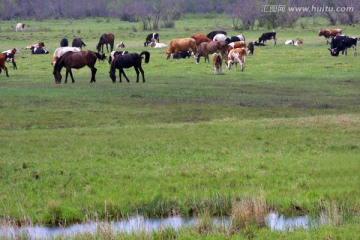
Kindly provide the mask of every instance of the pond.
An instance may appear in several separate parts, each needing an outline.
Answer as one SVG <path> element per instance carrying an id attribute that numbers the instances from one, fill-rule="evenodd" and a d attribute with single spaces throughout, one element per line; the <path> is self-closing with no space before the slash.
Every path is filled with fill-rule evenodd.
<path id="1" fill-rule="evenodd" d="M 100 229 L 110 229 L 114 234 L 119 233 L 147 232 L 148 233 L 166 228 L 171 228 L 177 230 L 186 227 L 194 227 L 198 222 L 198 218 L 184 218 L 176 216 L 160 219 L 147 219 L 141 216 L 136 216 L 126 220 L 108 223 L 100 222 L 89 222 L 81 224 L 77 224 L 65 227 L 52 227 L 40 226 L 14 227 L 12 226 L 8 227 L 0 226 L 0 237 L 17 239 L 19 237 L 26 236 L 30 239 L 43 239 L 61 237 L 70 237 L 81 234 L 95 234 Z M 266 216 L 265 221 L 268 227 L 274 230 L 281 231 L 299 229 L 308 229 L 311 227 L 316 226 L 316 221 L 308 216 L 285 217 L 276 213 L 271 213 Z M 228 226 L 230 222 L 229 218 L 212 218 L 212 223 L 216 226 Z"/>

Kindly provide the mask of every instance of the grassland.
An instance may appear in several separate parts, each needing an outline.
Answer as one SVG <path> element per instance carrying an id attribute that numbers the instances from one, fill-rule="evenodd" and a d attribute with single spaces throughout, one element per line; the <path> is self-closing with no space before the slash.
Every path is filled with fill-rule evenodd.
<path id="1" fill-rule="evenodd" d="M 175 212 L 185 216 L 200 214 L 208 211 L 210 215 L 231 215 L 233 201 L 249 198 L 264 198 L 267 207 L 285 214 L 317 214 L 328 205 L 340 210 L 342 221 L 334 226 L 326 226 L 314 232 L 298 232 L 294 236 L 300 240 L 304 237 L 323 238 L 330 234 L 350 237 L 359 235 L 360 100 L 359 60 L 350 49 L 348 56 L 331 58 L 324 39 L 317 36 L 318 30 L 329 26 L 308 21 L 304 29 L 297 24 L 292 28 L 277 29 L 278 45 L 255 48 L 255 56 L 248 56 L 244 73 L 234 69 L 220 76 L 215 76 L 211 65 L 202 61 L 197 65 L 193 59 L 177 60 L 165 60 L 164 49 L 147 49 L 151 54 L 150 64 L 144 64 L 146 83 L 135 83 L 135 71 L 129 68 L 126 72 L 132 82 L 112 84 L 108 74 L 109 68 L 108 62 L 97 62 L 97 82 L 90 85 L 90 69 L 74 70 L 75 84 L 54 84 L 51 65 L 52 55 L 32 55 L 22 48 L 29 44 L 43 41 L 52 54 L 62 38 L 81 37 L 86 44 L 85 50 L 94 50 L 101 33 L 111 32 L 115 34 L 116 42 L 125 41 L 126 50 L 139 52 L 145 49 L 142 44 L 148 32 L 139 31 L 139 24 L 124 22 L 114 19 L 87 19 L 79 20 L 30 21 L 25 32 L 15 33 L 15 21 L 0 22 L 1 49 L 21 48 L 21 53 L 16 56 L 18 70 L 9 69 L 9 79 L 2 72 L 0 79 L 0 217 L 19 223 L 25 222 L 51 224 L 80 222 L 89 219 L 114 219 L 139 213 L 149 217 L 160 217 Z M 231 36 L 240 33 L 231 29 L 231 21 L 221 16 L 201 17 L 189 17 L 176 23 L 175 29 L 160 29 L 160 42 L 168 43 L 173 38 L 190 36 L 194 33 L 206 33 L 216 29 L 226 29 Z M 242 32 L 248 40 L 255 40 L 268 29 L 257 27 L 252 31 Z M 265 229 L 251 230 L 257 236 L 287 237 L 289 233 L 271 233 Z M 347 35 L 358 36 L 360 25 L 340 26 Z M 283 41 L 297 38 L 305 39 L 302 47 L 284 46 Z M 245 229 L 242 236 L 248 236 Z"/>

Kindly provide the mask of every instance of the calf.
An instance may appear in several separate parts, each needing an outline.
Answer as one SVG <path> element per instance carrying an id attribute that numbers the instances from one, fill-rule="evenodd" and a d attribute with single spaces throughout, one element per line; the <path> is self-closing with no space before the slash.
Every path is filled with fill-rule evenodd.
<path id="1" fill-rule="evenodd" d="M 217 53 L 213 53 L 213 62 L 214 70 L 214 74 L 222 74 L 222 60 L 221 56 Z"/>
<path id="2" fill-rule="evenodd" d="M 124 42 L 121 42 L 115 46 L 118 48 L 125 48 L 125 46 Z"/>
<path id="3" fill-rule="evenodd" d="M 254 42 L 249 42 L 248 45 L 248 54 L 251 55 L 249 54 L 253 55 L 254 51 L 254 44 L 255 46 Z"/>
<path id="4" fill-rule="evenodd" d="M 229 70 L 231 69 L 231 65 L 235 63 L 235 64 L 240 63 L 241 69 L 241 71 L 243 71 L 245 66 L 246 55 L 246 51 L 245 48 L 237 48 L 233 49 L 229 52 L 227 62 L 227 69 Z"/>
<path id="5" fill-rule="evenodd" d="M 265 44 L 267 40 L 269 40 L 273 39 L 274 41 L 274 45 L 276 45 L 276 32 L 266 32 L 268 33 L 263 33 L 259 39 L 258 41 L 259 43 L 263 42 Z"/>
<path id="6" fill-rule="evenodd" d="M 157 33 L 150 33 L 152 34 L 148 34 L 145 40 L 144 45 L 146 47 L 152 42 L 159 42 L 159 34 Z"/>
<path id="7" fill-rule="evenodd" d="M 344 36 L 333 37 L 331 44 L 331 48 L 329 48 L 330 52 L 332 56 L 338 56 L 341 50 L 342 54 L 343 55 L 347 55 L 347 48 L 354 48 L 354 56 L 358 55 L 357 54 L 357 47 L 356 49 L 357 41 L 359 39 L 350 37 Z"/>
<path id="8" fill-rule="evenodd" d="M 189 51 L 178 51 L 178 52 L 173 54 L 173 59 L 179 59 L 190 58 L 191 54 L 191 52 Z"/>

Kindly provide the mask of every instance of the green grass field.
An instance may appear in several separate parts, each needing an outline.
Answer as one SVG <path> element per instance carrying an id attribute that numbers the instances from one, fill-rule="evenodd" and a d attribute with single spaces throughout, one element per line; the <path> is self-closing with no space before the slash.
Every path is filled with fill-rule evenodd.
<path id="1" fill-rule="evenodd" d="M 268 208 L 288 215 L 305 214 L 316 215 L 327 206 L 336 206 L 343 220 L 340 225 L 326 226 L 316 231 L 294 233 L 295 238 L 323 238 L 328 235 L 352 238 L 360 234 L 360 190 L 359 186 L 360 152 L 360 73 L 359 60 L 350 48 L 347 56 L 331 57 L 324 38 L 317 35 L 319 29 L 330 27 L 321 23 L 314 25 L 310 20 L 305 29 L 297 25 L 292 28 L 277 29 L 278 43 L 275 47 L 270 40 L 266 47 L 257 47 L 253 56 L 247 56 L 244 73 L 234 67 L 228 72 L 223 64 L 224 75 L 214 75 L 212 65 L 203 62 L 196 64 L 194 58 L 179 60 L 165 60 L 164 49 L 144 49 L 143 43 L 148 32 L 139 31 L 140 24 L 102 18 L 79 20 L 29 21 L 25 32 L 15 33 L 15 21 L 0 21 L 1 51 L 16 47 L 22 52 L 16 56 L 18 70 L 13 70 L 7 62 L 10 77 L 6 78 L 3 71 L 0 77 L 0 217 L 10 219 L 16 223 L 26 222 L 48 224 L 81 222 L 87 219 L 114 219 L 139 213 L 148 217 L 162 217 L 174 211 L 184 216 L 200 214 L 209 211 L 210 215 L 231 216 L 233 202 L 245 198 L 263 198 Z M 150 64 L 143 64 L 147 83 L 135 83 L 135 69 L 125 70 L 131 83 L 112 83 L 109 77 L 109 63 L 97 62 L 96 84 L 89 84 L 91 74 L 88 68 L 73 70 L 75 83 L 56 85 L 52 73 L 52 54 L 62 38 L 81 37 L 86 44 L 85 50 L 94 50 L 101 33 L 115 33 L 117 43 L 124 41 L 129 52 L 147 50 L 151 53 Z M 172 38 L 189 37 L 194 33 L 207 33 L 216 29 L 226 29 L 229 35 L 240 34 L 231 29 L 231 20 L 221 16 L 209 20 L 205 15 L 201 18 L 189 17 L 177 22 L 174 29 L 160 29 L 160 42 L 168 44 Z M 42 41 L 51 52 L 47 55 L 32 55 L 24 46 Z M 266 29 L 257 27 L 252 31 L 242 32 L 248 41 L 256 40 Z M 271 233 L 267 230 L 257 229 L 255 236 L 281 238 L 291 233 Z M 346 35 L 359 36 L 360 25 L 340 26 Z M 305 41 L 303 47 L 285 46 L 284 40 L 301 38 Z M 66 73 L 62 69 L 63 81 Z"/>

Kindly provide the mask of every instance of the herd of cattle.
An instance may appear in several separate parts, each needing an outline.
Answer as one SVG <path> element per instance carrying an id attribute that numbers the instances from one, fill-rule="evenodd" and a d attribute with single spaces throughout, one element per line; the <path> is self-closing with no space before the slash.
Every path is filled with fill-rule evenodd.
<path id="1" fill-rule="evenodd" d="M 194 57 L 197 64 L 200 62 L 200 58 L 204 56 L 205 62 L 210 62 L 209 55 L 212 54 L 212 63 L 214 67 L 214 74 L 222 74 L 222 62 L 225 62 L 226 68 L 230 70 L 231 66 L 239 63 L 243 72 L 247 55 L 253 55 L 255 46 L 265 46 L 267 40 L 272 40 L 276 46 L 276 32 L 267 32 L 262 34 L 257 41 L 252 41 L 246 44 L 244 35 L 233 36 L 229 37 L 225 31 L 213 31 L 207 34 L 194 34 L 188 38 L 172 39 L 168 45 L 160 42 L 159 33 L 152 33 L 147 35 L 144 43 L 144 47 L 159 48 L 166 48 L 166 60 L 172 55 L 174 59 Z M 342 35 L 342 29 L 326 29 L 319 31 L 319 36 L 324 36 L 326 40 L 326 44 L 330 43 L 329 49 L 331 56 L 338 56 L 341 51 L 342 55 L 347 54 L 347 48 L 354 48 L 354 56 L 358 55 L 356 46 L 358 38 Z M 60 47 L 54 51 L 52 64 L 55 68 L 56 63 L 61 56 L 68 52 L 74 53 L 82 51 L 82 47 L 87 45 L 79 38 L 75 38 L 72 43 L 72 47 L 68 47 L 69 41 L 65 38 L 60 41 Z M 103 46 L 105 44 L 109 53 L 108 44 L 110 44 L 110 55 L 108 59 L 111 66 L 115 59 L 125 54 L 130 54 L 126 51 L 113 51 L 115 36 L 111 33 L 102 35 L 96 48 L 98 53 L 104 53 Z M 8 72 L 4 61 L 12 62 L 13 68 L 17 70 L 17 65 L 15 61 L 15 54 L 20 51 L 16 48 L 4 51 L 0 56 L 0 74 L 3 68 L 8 78 Z M 42 41 L 37 44 L 32 44 L 24 48 L 30 50 L 32 54 L 48 54 L 49 52 Z M 296 41 L 292 40 L 285 41 L 285 44 L 291 44 L 295 46 L 301 46 L 304 40 L 300 39 Z M 20 23 L 16 25 L 16 31 L 23 31 L 26 24 Z M 138 71 L 134 64 L 127 65 L 123 68 L 134 67 L 138 75 Z M 125 44 L 122 42 L 115 47 L 120 48 L 124 48 Z M 119 71 L 125 74 L 121 68 Z M 66 73 L 68 75 L 68 68 Z"/>

